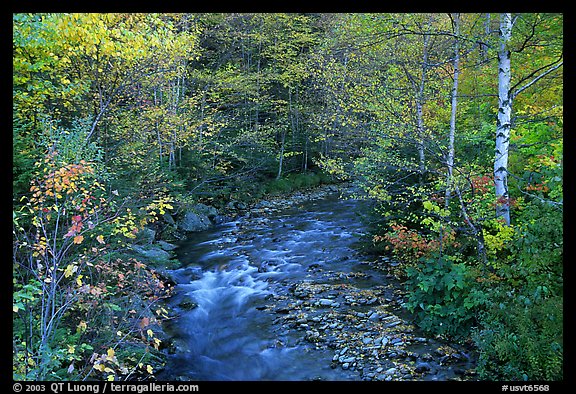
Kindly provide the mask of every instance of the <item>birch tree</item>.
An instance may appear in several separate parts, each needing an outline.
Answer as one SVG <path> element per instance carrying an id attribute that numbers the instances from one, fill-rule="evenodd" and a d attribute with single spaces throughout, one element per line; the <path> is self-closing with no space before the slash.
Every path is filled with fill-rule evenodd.
<path id="1" fill-rule="evenodd" d="M 500 25 L 499 32 L 500 38 L 498 52 L 498 108 L 496 134 L 496 142 L 494 166 L 494 182 L 497 201 L 496 206 L 496 217 L 504 219 L 506 225 L 510 225 L 510 197 L 508 185 L 508 167 L 510 136 L 512 125 L 513 103 L 517 96 L 543 78 L 563 66 L 562 54 L 557 58 L 522 77 L 513 85 L 511 85 L 512 78 L 511 65 L 511 43 L 513 35 L 513 28 L 520 15 L 513 17 L 511 13 L 503 13 L 500 17 Z M 536 16 L 535 20 L 527 22 L 528 27 L 526 35 L 514 52 L 520 52 L 533 45 L 542 45 L 541 43 L 531 44 L 531 40 L 535 37 L 540 18 Z"/>
<path id="2" fill-rule="evenodd" d="M 510 51 L 508 47 L 512 34 L 513 21 L 510 13 L 501 14 L 500 21 L 500 44 L 498 52 L 498 106 L 494 168 L 494 179 L 496 198 L 497 196 L 496 216 L 504 219 L 508 226 L 510 223 L 510 212 L 508 184 L 508 162 L 510 135 L 512 106 L 512 98 L 510 94 L 511 73 L 510 66 Z"/>

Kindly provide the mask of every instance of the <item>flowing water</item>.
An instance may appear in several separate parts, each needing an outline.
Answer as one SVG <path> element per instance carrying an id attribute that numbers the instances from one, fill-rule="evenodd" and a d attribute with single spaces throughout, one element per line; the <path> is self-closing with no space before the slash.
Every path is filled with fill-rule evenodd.
<path id="1" fill-rule="evenodd" d="M 278 323 L 278 312 L 272 312 L 268 306 L 289 294 L 295 283 L 333 281 L 335 271 L 343 277 L 343 282 L 349 282 L 347 273 L 368 273 L 353 281 L 358 288 L 368 288 L 386 283 L 385 274 L 368 266 L 354 247 L 366 230 L 359 217 L 363 202 L 353 200 L 339 199 L 337 193 L 331 193 L 321 199 L 301 202 L 292 206 L 260 216 L 254 211 L 252 217 L 226 223 L 209 230 L 192 235 L 176 249 L 182 267 L 170 273 L 178 285 L 170 303 L 179 316 L 167 329 L 174 341 L 176 350 L 170 355 L 162 379 L 221 380 L 361 380 L 359 371 L 330 367 L 335 352 L 302 340 L 302 333 Z"/>

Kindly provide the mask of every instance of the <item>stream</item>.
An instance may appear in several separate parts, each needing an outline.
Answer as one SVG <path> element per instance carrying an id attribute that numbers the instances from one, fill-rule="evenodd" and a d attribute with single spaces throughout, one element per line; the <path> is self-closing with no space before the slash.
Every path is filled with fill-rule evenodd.
<path id="1" fill-rule="evenodd" d="M 367 230 L 359 215 L 365 209 L 363 201 L 343 198 L 334 190 L 327 189 L 319 193 L 285 201 L 264 201 L 256 205 L 247 215 L 205 231 L 193 234 L 176 249 L 181 268 L 169 272 L 176 283 L 175 291 L 168 303 L 178 316 L 165 327 L 174 344 L 164 371 L 157 377 L 161 380 L 221 380 L 244 381 L 267 380 L 424 380 L 471 379 L 473 360 L 465 349 L 421 336 L 401 307 L 402 295 L 398 284 L 368 257 L 359 252 L 358 243 Z"/>

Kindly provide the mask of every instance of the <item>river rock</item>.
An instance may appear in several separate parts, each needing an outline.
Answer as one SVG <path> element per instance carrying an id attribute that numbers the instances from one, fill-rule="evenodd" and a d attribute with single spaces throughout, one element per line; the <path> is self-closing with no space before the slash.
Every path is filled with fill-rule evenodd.
<path id="1" fill-rule="evenodd" d="M 178 221 L 177 225 L 179 229 L 188 232 L 202 231 L 211 227 L 215 219 L 218 215 L 218 211 L 213 207 L 200 203 L 198 203 L 185 213 L 183 217 Z"/>
<path id="2" fill-rule="evenodd" d="M 372 313 L 369 317 L 369 320 L 376 321 L 380 320 L 381 316 L 376 312 Z"/>
<path id="3" fill-rule="evenodd" d="M 181 303 L 178 304 L 178 306 L 181 310 L 188 311 L 189 311 L 197 307 L 197 304 L 192 301 L 193 300 L 188 299 L 184 299 Z"/>
<path id="4" fill-rule="evenodd" d="M 397 369 L 398 368 L 392 367 L 385 371 L 385 374 L 388 375 L 394 375 L 392 374 L 396 373 Z"/>
<path id="5" fill-rule="evenodd" d="M 187 212 L 184 216 L 178 223 L 178 228 L 183 231 L 190 232 L 194 232 L 206 230 L 211 227 L 212 223 L 206 215 L 193 212 Z"/>
<path id="6" fill-rule="evenodd" d="M 429 363 L 423 362 L 418 362 L 414 370 L 417 373 L 424 373 L 430 371 L 431 368 Z"/>
<path id="7" fill-rule="evenodd" d="M 155 262 L 165 262 L 171 259 L 171 255 L 166 251 L 156 247 L 146 246 L 132 245 L 131 248 L 136 252 L 146 259 L 151 260 Z"/>
<path id="8" fill-rule="evenodd" d="M 201 203 L 197 203 L 193 208 L 193 211 L 199 214 L 205 215 L 207 217 L 211 220 L 213 220 L 218 214 L 218 212 L 216 208 Z"/>
<path id="9" fill-rule="evenodd" d="M 232 217 L 231 216 L 223 215 L 216 215 L 212 220 L 215 225 L 226 223 L 231 221 L 232 219 Z"/>
<path id="10" fill-rule="evenodd" d="M 339 305 L 339 303 L 332 300 L 323 298 L 318 301 L 319 305 L 324 306 L 329 306 L 338 307 Z"/>
<path id="11" fill-rule="evenodd" d="M 177 245 L 172 244 L 162 240 L 161 240 L 157 242 L 159 243 L 158 244 L 162 250 L 166 251 L 170 251 L 176 249 L 177 247 Z"/>

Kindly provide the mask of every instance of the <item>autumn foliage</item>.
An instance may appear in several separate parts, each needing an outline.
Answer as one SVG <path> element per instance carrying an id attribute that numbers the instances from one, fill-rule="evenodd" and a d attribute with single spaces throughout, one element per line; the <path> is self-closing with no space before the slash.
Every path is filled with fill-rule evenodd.
<path id="1" fill-rule="evenodd" d="M 450 246 L 459 246 L 455 239 L 455 230 L 446 231 L 442 239 L 436 236 L 425 236 L 419 233 L 417 230 L 411 229 L 403 225 L 395 223 L 390 225 L 391 230 L 382 236 L 378 235 L 373 236 L 373 242 L 377 243 L 382 242 L 386 242 L 385 250 L 389 250 L 393 254 L 404 260 L 414 262 L 418 261 L 422 257 L 429 256 L 434 252 L 438 252 L 442 247 L 446 248 Z"/>
<path id="2" fill-rule="evenodd" d="M 121 253 L 122 242 L 109 245 L 110 238 L 129 239 L 135 226 L 129 225 L 131 213 L 120 206 L 109 196 L 98 178 L 97 164 L 82 159 L 70 164 L 54 149 L 36 164 L 37 175 L 33 180 L 28 200 L 14 216 L 14 296 L 15 330 L 14 376 L 21 380 L 32 379 L 79 379 L 84 378 L 121 379 L 140 374 L 147 376 L 153 373 L 151 365 L 142 363 L 151 358 L 152 351 L 158 351 L 161 343 L 155 331 L 168 312 L 160 306 L 154 307 L 159 300 L 169 295 L 170 289 L 159 274 L 141 262 Z M 136 349 L 129 353 L 113 351 L 120 345 Z M 143 218 L 145 223 L 154 218 Z M 27 321 L 28 330 L 22 330 Z M 40 319 L 31 320 L 34 315 Z"/>

